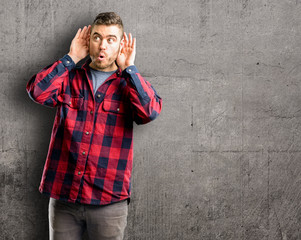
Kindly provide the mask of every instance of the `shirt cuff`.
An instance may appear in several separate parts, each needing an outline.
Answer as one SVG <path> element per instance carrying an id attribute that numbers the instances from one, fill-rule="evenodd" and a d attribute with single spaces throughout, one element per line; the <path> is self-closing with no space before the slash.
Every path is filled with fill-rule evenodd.
<path id="1" fill-rule="evenodd" d="M 60 59 L 60 60 L 63 64 L 69 71 L 73 69 L 76 65 L 72 59 L 67 53 L 65 56 Z"/>
<path id="2" fill-rule="evenodd" d="M 132 65 L 128 67 L 124 70 L 124 75 L 125 77 L 129 77 L 129 79 L 132 84 L 136 89 L 139 94 L 142 98 L 147 97 L 147 93 L 144 90 L 141 83 L 142 80 L 138 77 L 137 73 L 139 73 L 138 70 L 135 65 Z"/>
<path id="3" fill-rule="evenodd" d="M 138 70 L 135 65 L 132 65 L 130 66 L 125 69 L 126 73 L 130 74 L 129 75 L 133 74 L 138 73 Z"/>

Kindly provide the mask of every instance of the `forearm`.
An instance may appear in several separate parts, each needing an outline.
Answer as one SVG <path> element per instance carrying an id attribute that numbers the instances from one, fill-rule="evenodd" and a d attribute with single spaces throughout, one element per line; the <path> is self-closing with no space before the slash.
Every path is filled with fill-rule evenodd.
<path id="1" fill-rule="evenodd" d="M 135 66 L 130 66 L 123 71 L 123 75 L 127 81 L 128 93 L 132 107 L 134 115 L 134 119 L 137 124 L 143 124 L 149 122 L 153 120 L 160 114 L 162 106 L 162 100 L 148 81 L 145 80 L 140 74 Z"/>
<path id="2" fill-rule="evenodd" d="M 74 63 L 76 64 L 81 60 L 83 59 L 76 56 L 76 55 L 71 52 L 70 51 L 67 55 L 71 58 Z"/>
<path id="3" fill-rule="evenodd" d="M 53 107 L 56 106 L 58 99 L 57 99 L 59 95 L 62 90 L 64 83 L 63 85 L 64 80 L 68 79 L 69 75 L 69 71 L 75 67 L 75 64 L 70 56 L 66 55 L 64 57 L 54 63 L 50 66 L 45 68 L 31 78 L 27 84 L 26 89 L 29 95 L 35 102 Z"/>

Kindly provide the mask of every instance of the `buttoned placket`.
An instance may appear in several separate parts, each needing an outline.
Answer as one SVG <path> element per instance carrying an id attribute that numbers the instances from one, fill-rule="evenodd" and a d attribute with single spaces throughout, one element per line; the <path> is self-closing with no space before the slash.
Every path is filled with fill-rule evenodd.
<path id="1" fill-rule="evenodd" d="M 87 159 L 88 157 L 88 152 L 90 148 L 91 138 L 93 134 L 92 133 L 94 126 L 94 122 L 96 115 L 95 116 L 95 111 L 93 111 L 95 104 L 95 103 L 94 99 L 91 105 L 89 101 L 88 104 L 88 108 L 89 110 L 87 111 L 86 122 L 85 127 L 83 131 L 84 134 L 82 138 L 83 142 L 90 143 L 86 145 L 84 149 L 81 149 L 82 161 L 83 163 L 78 170 L 78 175 L 83 175 L 84 173 L 85 168 Z M 88 148 L 88 149 L 85 148 L 89 147 Z"/>
<path id="2" fill-rule="evenodd" d="M 84 176 L 86 166 L 89 155 L 90 144 L 91 143 L 91 137 L 93 136 L 92 132 L 94 127 L 95 117 L 96 117 L 95 110 L 96 101 L 94 96 L 91 97 L 92 100 L 88 100 L 87 112 L 86 119 L 86 123 L 84 127 L 83 132 L 82 141 L 88 143 L 90 143 L 89 144 L 85 144 L 83 148 L 80 149 L 78 157 L 78 163 L 76 167 L 75 174 L 78 178 L 77 177 L 78 184 L 72 186 L 73 190 L 72 193 L 73 191 L 72 197 L 70 193 L 70 197 L 74 199 L 73 200 L 77 199 L 78 195 L 79 192 L 81 187 L 82 179 Z"/>
<path id="3" fill-rule="evenodd" d="M 87 162 L 89 157 L 89 153 L 90 145 L 92 141 L 92 139 L 91 139 L 93 135 L 92 133 L 94 129 L 95 119 L 97 115 L 96 114 L 97 110 L 99 107 L 104 98 L 106 91 L 109 86 L 102 84 L 104 88 L 100 87 L 97 91 L 95 95 L 90 98 L 92 98 L 91 102 L 92 104 L 91 105 L 89 101 L 88 103 L 88 107 L 86 119 L 86 123 L 90 123 L 89 126 L 85 126 L 83 130 L 83 138 L 84 142 L 89 142 L 88 146 L 86 148 L 82 148 L 80 151 L 79 159 L 78 163 L 77 168 L 74 173 L 79 177 L 78 179 L 79 183 L 76 187 L 72 186 L 76 188 L 76 194 L 78 195 L 79 192 L 81 187 L 82 178 L 84 177 L 84 173 Z M 78 196 L 72 196 L 75 200 Z M 94 91 L 90 91 L 91 93 Z"/>
<path id="4" fill-rule="evenodd" d="M 92 97 L 92 104 L 88 103 L 88 109 L 86 118 L 86 122 L 90 124 L 83 129 L 83 133 L 84 133 L 82 141 L 91 143 L 91 137 L 93 136 L 92 132 L 94 128 L 95 119 L 96 115 L 95 113 L 95 109 L 97 109 L 99 104 L 102 102 L 104 94 L 99 91 L 98 91 L 94 97 Z M 82 164 L 78 165 L 76 170 L 77 174 L 80 178 L 84 177 L 84 173 L 86 165 L 87 159 L 88 161 L 89 154 L 88 152 L 90 148 L 90 143 L 87 150 L 86 148 L 81 149 L 81 156 L 79 156 L 81 159 Z"/>

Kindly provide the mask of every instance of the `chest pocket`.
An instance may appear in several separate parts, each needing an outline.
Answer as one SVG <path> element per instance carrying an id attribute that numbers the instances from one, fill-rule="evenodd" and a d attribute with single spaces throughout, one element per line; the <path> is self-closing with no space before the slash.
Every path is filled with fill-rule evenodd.
<path id="1" fill-rule="evenodd" d="M 83 106 L 84 98 L 81 96 L 71 96 L 67 94 L 65 94 L 59 97 L 62 99 L 60 99 L 62 103 L 68 105 L 70 108 L 77 109 L 81 108 L 82 104 Z"/>
<path id="2" fill-rule="evenodd" d="M 124 103 L 120 101 L 109 99 L 104 99 L 103 104 L 103 109 L 104 111 L 119 114 L 125 114 L 127 113 L 129 109 L 128 110 L 127 104 Z"/>

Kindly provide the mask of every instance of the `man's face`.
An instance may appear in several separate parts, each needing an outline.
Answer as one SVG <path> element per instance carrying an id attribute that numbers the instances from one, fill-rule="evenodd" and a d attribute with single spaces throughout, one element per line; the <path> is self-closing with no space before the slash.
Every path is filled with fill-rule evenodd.
<path id="1" fill-rule="evenodd" d="M 121 47 L 123 43 L 121 40 L 122 30 L 116 25 L 108 25 L 110 26 L 102 25 L 95 25 L 92 30 L 91 33 L 89 47 L 89 52 L 92 62 L 90 63 L 90 67 L 96 70 L 105 71 L 107 72 L 116 70 L 117 66 L 115 63 Z"/>

